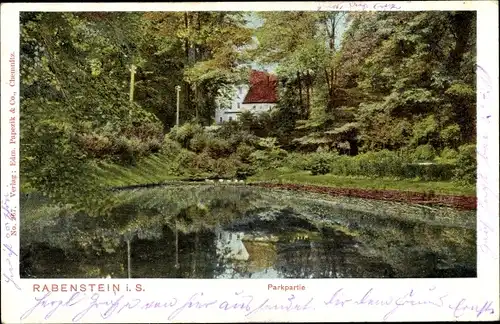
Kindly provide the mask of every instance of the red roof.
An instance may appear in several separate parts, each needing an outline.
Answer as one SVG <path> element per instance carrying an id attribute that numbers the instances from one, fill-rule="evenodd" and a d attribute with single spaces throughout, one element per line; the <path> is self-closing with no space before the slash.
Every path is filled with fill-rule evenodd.
<path id="1" fill-rule="evenodd" d="M 249 80 L 250 84 L 250 88 L 243 102 L 244 104 L 249 103 L 277 103 L 277 77 L 273 75 L 266 72 L 252 70 L 250 76 Z"/>

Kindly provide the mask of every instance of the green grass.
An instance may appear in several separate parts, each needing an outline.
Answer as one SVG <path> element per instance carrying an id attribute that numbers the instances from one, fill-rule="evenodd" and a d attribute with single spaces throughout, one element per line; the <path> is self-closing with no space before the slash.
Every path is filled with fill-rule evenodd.
<path id="1" fill-rule="evenodd" d="M 437 194 L 476 196 L 475 186 L 465 186 L 452 181 L 424 181 L 416 179 L 399 179 L 377 178 L 348 177 L 338 176 L 330 174 L 313 176 L 307 171 L 293 171 L 282 168 L 280 169 L 268 170 L 257 174 L 249 178 L 247 182 L 259 182 L 286 183 L 314 185 L 343 188 L 380 189 L 421 192 L 433 192 Z"/>
<path id="2" fill-rule="evenodd" d="M 172 175 L 166 158 L 161 155 L 153 155 L 140 160 L 135 167 L 126 167 L 115 164 L 107 163 L 100 163 L 96 170 L 95 176 L 105 185 L 111 187 L 116 187 L 160 183 L 171 181 L 180 180 L 184 178 L 184 177 L 176 175 Z"/>

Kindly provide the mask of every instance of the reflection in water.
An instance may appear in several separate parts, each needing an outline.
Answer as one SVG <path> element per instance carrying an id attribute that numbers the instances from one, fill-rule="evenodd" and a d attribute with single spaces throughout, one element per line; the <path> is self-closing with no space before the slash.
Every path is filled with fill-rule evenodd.
<path id="1" fill-rule="evenodd" d="M 22 276 L 42 278 L 57 277 L 84 278 L 109 276 L 117 278 L 133 278 L 356 278 L 411 277 L 476 277 L 475 214 L 442 208 L 418 208 L 402 204 L 360 200 L 349 198 L 326 198 L 322 196 L 243 187 L 204 185 L 140 190 L 120 193 L 121 202 L 108 216 L 90 217 L 59 207 L 52 207 L 34 196 L 22 200 L 21 263 Z"/>

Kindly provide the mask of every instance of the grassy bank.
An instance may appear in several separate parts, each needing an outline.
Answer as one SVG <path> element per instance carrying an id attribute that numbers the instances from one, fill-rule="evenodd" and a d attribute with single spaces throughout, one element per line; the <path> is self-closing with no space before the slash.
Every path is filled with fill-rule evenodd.
<path id="1" fill-rule="evenodd" d="M 426 181 L 414 179 L 372 178 L 339 176 L 330 174 L 322 175 L 313 175 L 308 171 L 295 171 L 285 168 L 279 168 L 275 169 L 262 171 L 247 179 L 247 182 L 261 182 L 318 185 L 331 187 L 344 188 L 392 190 L 420 192 L 433 192 L 437 194 L 442 194 L 472 196 L 476 195 L 475 187 L 460 185 L 452 181 Z M 169 164 L 165 158 L 161 155 L 156 155 L 143 159 L 135 167 L 125 167 L 114 164 L 102 164 L 97 167 L 96 176 L 106 185 L 112 187 L 139 185 L 188 179 L 188 176 L 177 175 L 173 175 Z"/>
<path id="2" fill-rule="evenodd" d="M 166 157 L 160 154 L 156 155 L 152 155 L 139 161 L 136 166 L 130 166 L 126 167 L 110 163 L 102 163 L 97 166 L 95 176 L 105 185 L 111 187 L 117 187 L 167 182 L 168 181 L 181 180 L 186 177 L 179 175 L 174 175 Z"/>
<path id="3" fill-rule="evenodd" d="M 279 168 L 272 170 L 267 170 L 259 173 L 249 178 L 248 182 L 255 182 L 286 183 L 312 185 L 317 185 L 341 188 L 392 190 L 422 192 L 432 192 L 439 194 L 475 196 L 476 191 L 474 186 L 469 186 L 459 185 L 452 181 L 425 181 L 414 179 L 367 178 L 338 176 L 330 174 L 320 175 L 312 175 L 307 171 L 294 171 L 284 168 Z"/>

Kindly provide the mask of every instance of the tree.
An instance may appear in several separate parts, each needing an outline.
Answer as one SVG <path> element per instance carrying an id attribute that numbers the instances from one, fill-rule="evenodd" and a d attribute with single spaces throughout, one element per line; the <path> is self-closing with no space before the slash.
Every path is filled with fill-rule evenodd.
<path id="1" fill-rule="evenodd" d="M 81 13 L 22 13 L 21 18 L 21 105 L 21 135 L 23 139 L 20 149 L 22 158 L 21 165 L 24 185 L 52 197 L 57 201 L 75 203 L 86 207 L 97 206 L 96 201 L 106 203 L 106 194 L 98 189 L 99 183 L 93 176 L 94 163 L 100 158 L 123 158 L 140 152 L 145 153 L 149 148 L 145 140 L 161 137 L 157 119 L 129 99 L 129 66 L 137 57 L 131 44 L 135 42 L 132 34 L 127 34 L 127 39 L 114 38 L 111 29 L 103 29 L 99 17 Z M 125 19 L 136 23 L 136 16 L 111 15 L 117 21 L 107 19 L 107 23 L 123 24 Z M 137 130 L 148 130 L 150 134 L 138 134 Z"/>
<path id="2" fill-rule="evenodd" d="M 473 121 L 475 117 L 475 86 L 473 81 L 475 54 L 474 44 L 475 34 L 473 25 L 474 13 L 434 12 L 408 12 L 394 13 L 380 12 L 355 16 L 343 46 L 343 61 L 348 62 L 354 58 L 355 65 L 349 66 L 351 79 L 356 80 L 356 87 L 366 94 L 357 114 L 357 118 L 361 126 L 361 133 L 366 149 L 378 149 L 383 148 L 396 149 L 406 146 L 412 146 L 429 143 L 439 149 L 447 139 L 440 138 L 441 131 L 452 125 L 459 125 L 462 142 L 474 141 Z M 421 129 L 432 128 L 431 136 L 420 137 Z M 358 48 L 361 59 L 354 54 Z"/>
<path id="3" fill-rule="evenodd" d="M 184 54 L 176 59 L 177 65 L 182 71 L 182 81 L 184 85 L 182 93 L 183 99 L 182 115 L 186 116 L 184 120 L 194 118 L 205 124 L 209 124 L 213 118 L 216 106 L 215 100 L 221 88 L 237 81 L 242 77 L 242 71 L 239 67 L 243 61 L 243 54 L 241 48 L 251 41 L 251 30 L 246 27 L 243 13 L 235 12 L 206 12 L 160 13 L 145 13 L 145 18 L 149 20 L 152 28 L 156 34 L 156 39 L 164 50 L 176 51 L 176 55 Z"/>

